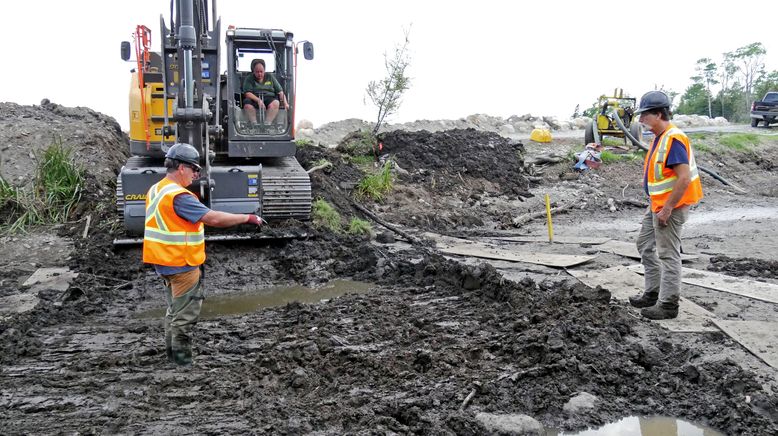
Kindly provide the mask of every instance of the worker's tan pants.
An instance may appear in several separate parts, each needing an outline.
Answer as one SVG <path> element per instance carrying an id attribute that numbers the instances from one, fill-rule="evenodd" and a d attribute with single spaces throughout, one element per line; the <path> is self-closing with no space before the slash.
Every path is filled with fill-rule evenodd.
<path id="1" fill-rule="evenodd" d="M 168 305 L 165 318 L 166 352 L 169 359 L 179 364 L 191 364 L 191 333 L 199 318 L 203 300 L 200 270 L 196 269 L 191 271 L 170 276 L 162 276 L 165 286 Z"/>
<path id="2" fill-rule="evenodd" d="M 645 272 L 645 294 L 658 294 L 658 302 L 677 305 L 679 300 L 681 283 L 681 233 L 683 225 L 688 218 L 688 206 L 684 206 L 674 209 L 665 227 L 660 224 L 649 206 L 643 217 L 641 229 L 637 241 L 637 247 Z"/>

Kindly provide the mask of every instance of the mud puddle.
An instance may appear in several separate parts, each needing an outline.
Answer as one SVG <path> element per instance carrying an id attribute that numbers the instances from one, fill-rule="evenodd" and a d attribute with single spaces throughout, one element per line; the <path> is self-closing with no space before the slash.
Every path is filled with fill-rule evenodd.
<path id="1" fill-rule="evenodd" d="M 318 287 L 291 286 L 275 286 L 240 295 L 230 295 L 208 296 L 203 303 L 201 319 L 212 319 L 227 316 L 240 315 L 257 311 L 267 308 L 282 306 L 293 302 L 306 303 L 315 303 L 334 298 L 350 293 L 357 294 L 365 294 L 374 286 L 368 283 L 346 280 L 335 280 Z M 164 316 L 166 308 L 159 308 L 138 313 L 135 317 L 142 319 L 157 319 Z"/>
<path id="2" fill-rule="evenodd" d="M 559 433 L 555 431 L 546 431 L 546 436 L 587 436 L 608 435 L 631 436 L 724 436 L 724 434 L 705 426 L 695 424 L 679 419 L 668 417 L 641 417 L 631 416 L 616 422 L 607 424 L 599 428 L 586 430 L 580 432 L 570 433 L 567 432 Z"/>

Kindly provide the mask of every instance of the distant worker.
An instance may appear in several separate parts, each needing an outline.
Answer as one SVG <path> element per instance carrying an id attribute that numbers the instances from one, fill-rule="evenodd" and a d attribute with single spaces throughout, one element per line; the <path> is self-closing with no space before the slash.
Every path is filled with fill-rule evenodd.
<path id="1" fill-rule="evenodd" d="M 252 74 L 246 77 L 242 85 L 242 90 L 244 94 L 244 109 L 249 120 L 256 125 L 257 121 L 257 111 L 265 110 L 265 118 L 264 123 L 268 125 L 272 124 L 279 112 L 279 98 L 285 110 L 289 110 L 289 105 L 285 95 L 280 85 L 275 77 L 271 74 L 265 72 L 265 61 L 262 59 L 254 59 L 251 64 Z"/>
<path id="2" fill-rule="evenodd" d="M 192 365 L 191 332 L 199 317 L 204 296 L 201 286 L 201 266 L 205 260 L 204 224 L 215 227 L 228 227 L 245 223 L 261 226 L 265 221 L 257 215 L 235 214 L 212 210 L 203 205 L 193 193 L 186 189 L 198 176 L 200 171 L 198 151 L 191 145 L 177 142 L 168 150 L 164 164 L 167 170 L 165 178 L 150 188 L 146 196 L 145 228 L 143 246 L 143 262 L 153 264 L 157 273 L 163 279 L 168 305 L 165 318 L 166 352 L 168 360 L 180 365 Z"/>
<path id="3" fill-rule="evenodd" d="M 644 317 L 656 320 L 677 318 L 681 283 L 681 230 L 689 215 L 689 206 L 698 203 L 703 197 L 701 182 L 689 138 L 678 128 L 670 122 L 670 101 L 667 95 L 659 91 L 651 91 L 642 96 L 637 112 L 640 123 L 655 134 L 655 139 L 644 161 L 643 180 L 644 188 L 650 199 L 650 204 L 642 220 L 642 225 L 637 241 L 637 246 L 645 272 L 645 289 L 643 294 L 629 299 L 631 306 L 642 308 L 641 313 Z"/>

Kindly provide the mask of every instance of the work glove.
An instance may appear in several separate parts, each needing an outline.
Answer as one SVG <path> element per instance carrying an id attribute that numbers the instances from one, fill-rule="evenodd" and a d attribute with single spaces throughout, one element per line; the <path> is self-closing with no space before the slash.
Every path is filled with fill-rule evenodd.
<path id="1" fill-rule="evenodd" d="M 251 214 L 248 219 L 247 224 L 253 224 L 257 226 L 261 226 L 267 224 L 267 223 L 264 219 L 257 215 L 253 214 Z"/>

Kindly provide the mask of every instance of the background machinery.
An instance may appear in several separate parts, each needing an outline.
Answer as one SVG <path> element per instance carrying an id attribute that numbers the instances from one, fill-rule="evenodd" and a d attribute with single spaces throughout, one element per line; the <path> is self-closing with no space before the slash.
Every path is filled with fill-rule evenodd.
<path id="1" fill-rule="evenodd" d="M 593 122 L 585 128 L 585 144 L 595 143 L 600 144 L 604 136 L 608 136 L 624 138 L 625 146 L 627 143 L 627 136 L 619 124 L 620 122 L 624 128 L 628 130 L 633 137 L 640 141 L 642 137 L 642 127 L 634 115 L 637 105 L 636 99 L 632 97 L 624 97 L 623 90 L 616 88 L 612 96 L 601 96 L 598 101 L 597 105 L 598 111 L 593 116 Z M 634 144 L 636 147 L 640 144 Z"/>
<path id="2" fill-rule="evenodd" d="M 151 31 L 139 25 L 135 33 L 135 53 L 138 66 L 132 73 L 130 95 L 130 158 L 122 168 L 117 180 L 117 208 L 128 236 L 140 236 L 144 232 L 145 196 L 149 187 L 165 176 L 164 154 L 176 142 L 187 142 L 200 150 L 202 174 L 189 188 L 211 209 L 235 213 L 257 213 L 269 221 L 290 219 L 309 220 L 311 208 L 311 190 L 309 176 L 295 158 L 294 125 L 297 46 L 291 32 L 275 29 L 229 27 L 225 32 L 224 57 L 220 40 L 221 19 L 217 18 L 215 0 L 210 10 L 208 0 L 171 0 L 169 24 L 160 16 L 161 52 L 151 52 Z M 272 125 L 248 123 L 243 114 L 241 84 L 250 73 L 251 60 L 260 58 L 265 60 L 267 72 L 273 75 L 282 87 L 290 106 L 288 112 L 282 108 Z M 313 59 L 313 44 L 303 42 L 304 59 Z M 122 59 L 130 60 L 130 42 L 122 42 Z M 226 72 L 219 74 L 221 58 L 226 58 Z"/>

